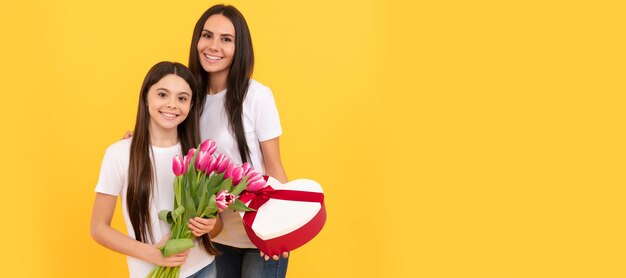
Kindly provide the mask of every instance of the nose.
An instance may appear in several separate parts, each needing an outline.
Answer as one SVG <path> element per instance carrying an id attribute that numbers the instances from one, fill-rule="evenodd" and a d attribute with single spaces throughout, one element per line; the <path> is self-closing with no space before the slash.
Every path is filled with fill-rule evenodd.
<path id="1" fill-rule="evenodd" d="M 170 96 L 167 100 L 166 106 L 171 109 L 175 109 L 177 107 L 176 104 L 176 99 L 173 95 L 171 98 Z"/>
<path id="2" fill-rule="evenodd" d="M 215 39 L 211 39 L 208 45 L 210 50 L 216 51 L 217 49 L 218 51 L 219 40 L 214 38 Z"/>

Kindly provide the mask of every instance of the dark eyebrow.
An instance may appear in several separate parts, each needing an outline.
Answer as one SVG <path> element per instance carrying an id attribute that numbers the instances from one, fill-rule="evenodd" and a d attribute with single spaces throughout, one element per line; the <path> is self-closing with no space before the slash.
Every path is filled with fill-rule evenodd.
<path id="1" fill-rule="evenodd" d="M 162 87 L 160 87 L 155 90 L 159 91 L 157 90 L 162 90 L 167 92 L 169 93 L 171 92 L 167 89 Z M 183 91 L 184 92 L 179 92 L 178 95 L 183 94 L 187 94 L 185 95 L 191 96 L 191 94 L 187 92 Z"/>
<path id="2" fill-rule="evenodd" d="M 230 37 L 234 39 L 234 36 L 230 34 L 220 34 L 220 37 Z M 214 34 L 213 32 L 206 29 L 203 29 L 203 32 L 206 32 L 213 35 Z"/>

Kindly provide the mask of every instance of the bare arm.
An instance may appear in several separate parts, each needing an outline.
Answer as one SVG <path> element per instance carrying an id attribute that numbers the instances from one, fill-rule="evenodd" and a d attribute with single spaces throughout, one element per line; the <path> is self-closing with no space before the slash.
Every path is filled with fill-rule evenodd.
<path id="1" fill-rule="evenodd" d="M 261 142 L 261 149 L 263 156 L 263 160 L 265 168 L 266 175 L 273 177 L 282 183 L 287 183 L 288 181 L 281 159 L 280 154 L 279 137 Z M 283 252 L 282 257 L 284 258 L 288 258 L 289 254 L 288 252 Z M 261 257 L 265 257 L 266 262 L 270 257 L 260 252 Z M 275 254 L 271 259 L 277 260 L 280 258 Z"/>
<path id="2" fill-rule="evenodd" d="M 265 168 L 266 175 L 271 176 L 275 178 L 282 183 L 287 183 L 288 180 L 284 169 L 282 163 L 280 155 L 279 137 L 261 142 L 260 144 L 263 157 L 263 161 Z"/>
<path id="3" fill-rule="evenodd" d="M 171 267 L 182 265 L 185 261 L 189 251 L 186 251 L 164 258 L 157 246 L 141 242 L 131 238 L 124 234 L 112 228 L 111 223 L 117 200 L 117 196 L 109 195 L 100 193 L 96 193 L 96 197 L 94 203 L 91 221 L 91 235 L 94 240 L 100 244 L 114 251 L 146 261 L 157 265 Z M 164 237 L 159 244 L 164 243 L 168 237 Z"/>

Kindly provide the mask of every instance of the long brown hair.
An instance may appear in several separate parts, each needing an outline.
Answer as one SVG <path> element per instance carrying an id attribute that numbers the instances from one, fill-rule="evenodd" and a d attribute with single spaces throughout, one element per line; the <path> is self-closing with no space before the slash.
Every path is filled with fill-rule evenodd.
<path id="1" fill-rule="evenodd" d="M 152 229 L 149 210 L 154 188 L 154 181 L 153 162 L 151 158 L 152 151 L 149 131 L 150 117 L 147 105 L 148 90 L 167 75 L 174 74 L 184 79 L 192 89 L 191 106 L 187 118 L 177 126 L 177 135 L 183 151 L 197 146 L 200 141 L 198 126 L 199 112 L 197 103 L 198 89 L 192 73 L 186 66 L 175 62 L 159 62 L 151 68 L 145 77 L 141 88 L 135 126 L 130 149 L 127 197 L 127 208 L 130 220 L 137 240 L 144 242 L 156 242 L 152 235 Z M 211 245 L 209 235 L 204 235 L 201 239 L 203 248 L 211 254 L 216 254 L 215 250 Z"/>
<path id="2" fill-rule="evenodd" d="M 225 103 L 225 107 L 228 116 L 230 128 L 236 139 L 242 162 L 247 162 L 249 157 L 249 148 L 245 136 L 243 125 L 243 102 L 246 96 L 253 70 L 254 64 L 254 56 L 252 42 L 250 32 L 246 20 L 239 10 L 232 6 L 220 4 L 211 7 L 200 17 L 195 26 L 190 49 L 189 62 L 189 67 L 197 80 L 200 93 L 198 96 L 198 102 L 201 114 L 203 110 L 207 91 L 210 85 L 208 75 L 211 74 L 205 71 L 200 63 L 197 46 L 205 23 L 210 16 L 217 14 L 223 15 L 231 21 L 235 29 L 235 50 L 233 59 L 229 71 L 227 79 L 227 90 Z"/>

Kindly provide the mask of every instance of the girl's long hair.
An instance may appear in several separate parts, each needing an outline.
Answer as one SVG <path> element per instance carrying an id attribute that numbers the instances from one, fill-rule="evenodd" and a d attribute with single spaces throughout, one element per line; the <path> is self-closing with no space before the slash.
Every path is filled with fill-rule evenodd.
<path id="1" fill-rule="evenodd" d="M 197 98 L 198 94 L 197 85 L 191 72 L 186 66 L 175 62 L 159 62 L 150 69 L 143 82 L 140 93 L 136 122 L 132 139 L 130 150 L 127 196 L 127 210 L 135 235 L 135 239 L 147 243 L 157 243 L 152 236 L 152 229 L 150 217 L 150 207 L 154 186 L 154 173 L 149 129 L 150 117 L 147 105 L 148 92 L 153 85 L 169 74 L 174 74 L 184 79 L 192 90 L 191 108 L 186 119 L 177 126 L 177 135 L 183 151 L 197 146 L 200 141 L 198 128 L 199 114 Z M 210 243 L 209 235 L 204 235 L 200 240 L 205 250 L 211 254 L 217 253 Z"/>
<path id="2" fill-rule="evenodd" d="M 199 111 L 202 112 L 210 84 L 209 73 L 205 71 L 200 63 L 197 46 L 205 23 L 210 16 L 217 14 L 223 15 L 231 21 L 235 29 L 235 50 L 233 59 L 229 71 L 227 79 L 227 90 L 225 104 L 230 128 L 235 137 L 241 158 L 242 163 L 249 161 L 249 148 L 245 136 L 243 124 L 243 102 L 246 96 L 253 70 L 254 62 L 254 56 L 252 42 L 250 32 L 246 21 L 244 17 L 234 6 L 220 4 L 211 7 L 200 17 L 195 26 L 190 49 L 189 62 L 189 67 L 193 73 L 198 83 L 199 93 L 198 99 Z"/>

